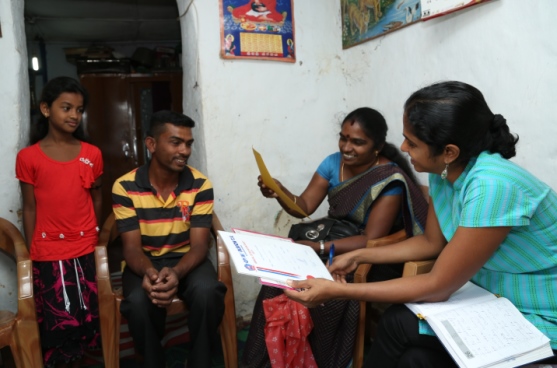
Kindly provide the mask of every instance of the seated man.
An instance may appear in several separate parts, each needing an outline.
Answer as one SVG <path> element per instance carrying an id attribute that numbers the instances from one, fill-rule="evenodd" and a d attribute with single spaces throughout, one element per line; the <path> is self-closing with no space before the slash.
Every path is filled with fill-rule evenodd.
<path id="1" fill-rule="evenodd" d="M 123 250 L 126 266 L 122 277 L 124 300 L 121 305 L 121 312 L 128 321 L 130 332 L 137 352 L 143 356 L 145 368 L 165 367 L 165 357 L 161 342 L 165 328 L 166 308 L 176 296 L 184 300 L 189 309 L 188 325 L 192 342 L 188 362 L 190 367 L 211 367 L 211 349 L 224 312 L 224 300 L 226 286 L 217 280 L 216 272 L 207 257 L 213 206 L 213 190 L 210 181 L 201 173 L 187 164 L 193 142 L 192 129 L 195 124 L 193 120 L 182 114 L 169 111 L 160 111 L 153 114 L 145 143 L 151 155 L 150 162 L 128 173 L 117 180 L 113 187 L 113 207 L 118 227 L 123 243 Z"/>

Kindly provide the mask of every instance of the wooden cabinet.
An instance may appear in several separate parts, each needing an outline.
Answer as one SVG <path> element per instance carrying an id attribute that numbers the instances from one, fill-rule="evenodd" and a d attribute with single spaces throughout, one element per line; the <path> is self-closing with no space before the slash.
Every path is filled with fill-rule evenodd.
<path id="1" fill-rule="evenodd" d="M 182 73 L 161 73 L 152 75 L 138 74 L 84 74 L 80 76 L 81 83 L 89 93 L 89 103 L 83 119 L 84 127 L 88 133 L 93 144 L 100 148 L 103 155 L 104 168 L 102 192 L 103 196 L 103 221 L 112 210 L 111 192 L 114 181 L 120 176 L 145 163 L 147 159 L 144 138 L 152 113 L 161 110 L 170 110 L 182 112 Z"/>

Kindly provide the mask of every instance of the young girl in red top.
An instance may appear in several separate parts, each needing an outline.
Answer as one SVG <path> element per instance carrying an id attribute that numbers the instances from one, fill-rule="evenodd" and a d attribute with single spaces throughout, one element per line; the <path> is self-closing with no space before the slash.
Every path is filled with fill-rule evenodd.
<path id="1" fill-rule="evenodd" d="M 50 81 L 44 88 L 40 103 L 41 117 L 31 133 L 31 145 L 18 153 L 16 161 L 16 176 L 20 181 L 23 200 L 23 222 L 25 234 L 33 263 L 34 291 L 45 367 L 78 367 L 86 349 L 98 348 L 99 343 L 98 300 L 95 273 L 94 248 L 97 243 L 101 209 L 101 194 L 100 190 L 103 162 L 99 148 L 85 142 L 85 136 L 81 121 L 87 102 L 87 92 L 77 81 L 68 77 L 59 77 Z"/>

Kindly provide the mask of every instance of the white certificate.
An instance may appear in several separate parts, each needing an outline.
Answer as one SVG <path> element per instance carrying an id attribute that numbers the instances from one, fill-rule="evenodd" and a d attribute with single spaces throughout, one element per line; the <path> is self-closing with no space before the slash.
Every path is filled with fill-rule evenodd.
<path id="1" fill-rule="evenodd" d="M 310 278 L 323 278 L 333 281 L 332 277 L 325 266 L 316 253 L 311 247 L 293 242 L 287 239 L 242 233 L 234 233 L 218 231 L 229 253 L 238 273 L 261 278 L 267 281 L 272 281 L 273 286 L 287 287 L 286 280 L 304 280 Z"/>

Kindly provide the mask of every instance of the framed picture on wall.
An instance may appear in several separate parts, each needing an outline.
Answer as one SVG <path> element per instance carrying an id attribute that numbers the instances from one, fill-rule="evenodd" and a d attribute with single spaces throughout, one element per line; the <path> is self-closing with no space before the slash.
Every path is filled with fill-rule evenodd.
<path id="1" fill-rule="evenodd" d="M 369 40 L 376 38 L 402 28 L 418 21 L 421 19 L 421 0 L 340 0 L 342 13 L 342 38 L 343 50 Z"/>
<path id="2" fill-rule="evenodd" d="M 448 14 L 484 2 L 489 0 L 422 0 L 422 20 L 427 20 Z"/>
<path id="3" fill-rule="evenodd" d="M 220 4 L 221 30 L 221 57 L 227 59 L 247 59 L 270 60 L 289 62 L 295 62 L 295 39 L 293 9 L 293 0 L 219 0 Z"/>

